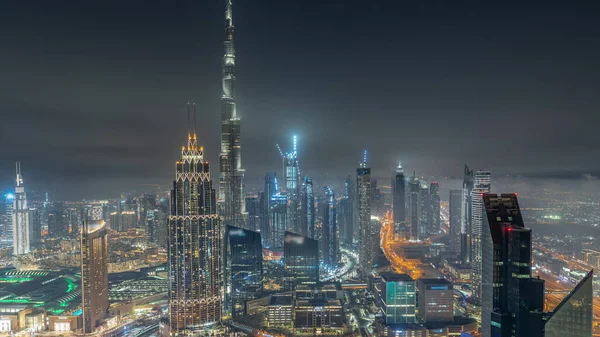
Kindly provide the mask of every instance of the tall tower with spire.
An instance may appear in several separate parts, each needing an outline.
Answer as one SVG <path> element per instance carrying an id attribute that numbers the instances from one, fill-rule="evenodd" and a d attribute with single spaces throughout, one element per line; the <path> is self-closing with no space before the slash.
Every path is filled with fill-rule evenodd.
<path id="1" fill-rule="evenodd" d="M 235 82 L 236 78 L 235 69 L 234 26 L 232 20 L 232 0 L 226 0 L 224 54 L 222 62 L 222 86 L 221 109 L 221 141 L 219 191 L 218 197 L 219 205 L 219 213 L 223 217 L 225 224 L 245 228 L 245 221 L 244 175 L 245 171 L 242 167 L 241 150 L 240 120 L 236 114 L 235 89 Z"/>
<path id="2" fill-rule="evenodd" d="M 198 146 L 195 130 L 188 133 L 187 145 L 181 148 L 181 158 L 176 163 L 175 178 L 171 195 L 171 212 L 168 218 L 169 274 L 169 308 L 171 335 L 187 335 L 210 324 L 220 322 L 222 313 L 221 280 L 221 221 L 216 209 L 216 197 L 210 176 L 209 163 L 204 160 L 203 147 Z"/>
<path id="3" fill-rule="evenodd" d="M 406 215 L 406 207 L 405 202 L 406 188 L 404 172 L 400 162 L 399 163 L 392 183 L 393 191 L 393 218 L 395 226 L 398 227 L 401 223 L 405 221 Z"/>
<path id="4" fill-rule="evenodd" d="M 371 169 L 367 167 L 367 152 L 365 149 L 363 160 L 357 169 L 357 185 L 358 207 L 359 241 L 359 270 L 364 277 L 370 275 L 373 262 L 373 255 L 371 237 L 372 239 L 371 218 Z"/>
<path id="5" fill-rule="evenodd" d="M 30 229 L 29 212 L 25 190 L 24 189 L 20 162 L 16 162 L 16 182 L 15 193 L 13 203 L 13 213 L 12 217 L 13 235 L 13 255 L 19 255 L 30 253 Z"/>

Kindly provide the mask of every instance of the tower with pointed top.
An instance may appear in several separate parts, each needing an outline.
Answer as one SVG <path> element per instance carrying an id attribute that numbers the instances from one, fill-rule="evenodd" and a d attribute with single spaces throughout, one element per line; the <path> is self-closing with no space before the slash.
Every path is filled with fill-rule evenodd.
<path id="1" fill-rule="evenodd" d="M 16 181 L 15 192 L 13 202 L 13 213 L 12 217 L 13 237 L 13 253 L 15 256 L 30 253 L 30 229 L 29 212 L 25 190 L 24 189 L 20 162 L 16 162 Z"/>
<path id="2" fill-rule="evenodd" d="M 393 191 L 393 217 L 395 228 L 399 228 L 404 221 L 405 221 L 406 213 L 405 197 L 406 193 L 406 186 L 404 172 L 400 162 L 397 168 L 395 176 L 392 183 Z"/>
<path id="3" fill-rule="evenodd" d="M 235 85 L 236 80 L 235 67 L 234 26 L 232 20 L 232 0 L 226 0 L 224 54 L 222 62 L 222 86 L 221 109 L 221 152 L 219 157 L 220 165 L 219 190 L 218 200 L 219 204 L 219 213 L 223 217 L 225 224 L 245 228 L 245 215 L 244 178 L 245 171 L 242 167 L 241 150 L 240 120 L 236 114 Z"/>
<path id="4" fill-rule="evenodd" d="M 371 169 L 367 167 L 366 163 L 367 157 L 367 152 L 365 149 L 363 160 L 360 164 L 357 170 L 357 185 L 358 207 L 359 239 L 359 269 L 362 275 L 366 277 L 370 274 L 373 262 L 373 255 L 371 241 L 371 236 L 372 232 L 371 227 L 371 182 L 370 178 L 371 174 Z"/>
<path id="5" fill-rule="evenodd" d="M 171 212 L 168 219 L 169 258 L 169 308 L 171 336 L 179 336 L 186 335 L 207 325 L 221 321 L 222 310 L 221 271 L 221 221 L 216 208 L 216 197 L 210 176 L 209 163 L 204 160 L 203 147 L 198 147 L 196 132 L 188 133 L 187 145 L 181 148 L 181 159 L 176 162 L 175 178 L 171 195 Z"/>

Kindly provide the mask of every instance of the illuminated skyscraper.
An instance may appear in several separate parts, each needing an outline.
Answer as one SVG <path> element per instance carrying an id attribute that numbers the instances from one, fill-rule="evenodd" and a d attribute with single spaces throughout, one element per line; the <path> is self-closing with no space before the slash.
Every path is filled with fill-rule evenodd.
<path id="1" fill-rule="evenodd" d="M 28 205 L 22 177 L 21 172 L 20 162 L 16 162 L 16 184 L 13 205 L 12 223 L 13 241 L 13 255 L 20 255 L 30 253 L 30 241 L 31 237 L 29 213 Z"/>
<path id="2" fill-rule="evenodd" d="M 358 207 L 359 237 L 359 271 L 365 276 L 370 274 L 373 262 L 373 255 L 371 241 L 371 236 L 372 232 L 371 227 L 371 169 L 366 167 L 367 152 L 365 151 L 363 160 L 357 170 L 357 185 Z"/>
<path id="3" fill-rule="evenodd" d="M 456 254 L 460 254 L 461 216 L 462 194 L 462 190 L 450 190 L 449 195 L 449 245 L 450 251 Z"/>
<path id="4" fill-rule="evenodd" d="M 463 182 L 461 216 L 461 234 L 460 251 L 461 261 L 464 263 L 470 263 L 471 259 L 471 238 L 472 204 L 472 194 L 474 186 L 474 171 L 470 170 L 465 164 Z"/>
<path id="5" fill-rule="evenodd" d="M 319 256 L 318 241 L 290 232 L 285 232 L 284 243 L 284 258 L 285 290 L 294 290 L 296 285 L 300 284 L 307 285 L 315 285 L 319 280 Z"/>
<path id="6" fill-rule="evenodd" d="M 219 212 L 223 216 L 225 224 L 241 227 L 245 226 L 245 220 L 244 177 L 245 171 L 242 167 L 241 150 L 240 119 L 237 115 L 236 108 L 236 97 L 235 84 L 236 80 L 235 63 L 234 28 L 232 17 L 232 0 L 226 0 L 224 54 L 222 62 L 222 86 L 221 109 L 221 143 L 219 189 Z"/>
<path id="7" fill-rule="evenodd" d="M 409 184 L 409 205 L 410 227 L 410 233 L 409 238 L 412 240 L 418 240 L 419 236 L 418 232 L 420 217 L 420 198 L 421 186 L 415 172 L 413 170 L 413 175 L 410 179 Z"/>
<path id="8" fill-rule="evenodd" d="M 420 188 L 419 197 L 419 212 L 418 229 L 418 233 L 417 240 L 425 240 L 428 236 L 428 232 L 430 224 L 429 222 L 430 200 L 429 188 L 424 181 Z"/>
<path id="9" fill-rule="evenodd" d="M 473 292 L 473 298 L 478 301 L 481 301 L 482 297 L 482 242 L 487 239 L 483 230 L 483 215 L 485 211 L 483 203 L 483 195 L 490 192 L 491 184 L 491 171 L 478 171 L 475 173 L 474 186 L 471 196 L 472 205 L 471 230 L 471 251 L 472 257 L 471 257 Z"/>
<path id="10" fill-rule="evenodd" d="M 250 196 L 245 199 L 246 206 L 246 210 L 248 214 L 246 224 L 247 229 L 260 232 L 260 224 L 262 215 L 262 211 L 260 202 L 260 198 L 256 196 Z"/>
<path id="11" fill-rule="evenodd" d="M 322 248 L 323 246 L 323 263 L 328 266 L 334 265 L 339 262 L 339 248 L 336 203 L 335 195 L 331 188 L 325 186 L 325 199 L 323 213 Z"/>
<path id="12" fill-rule="evenodd" d="M 354 197 L 355 191 L 353 187 L 352 181 L 350 175 L 346 180 L 344 187 L 344 194 L 342 198 L 339 202 L 339 213 L 338 222 L 340 230 L 340 241 L 342 241 L 349 245 L 353 243 L 354 234 L 355 230 L 354 211 Z"/>
<path id="13" fill-rule="evenodd" d="M 284 182 L 284 188 L 287 193 L 288 199 L 288 209 L 287 214 L 288 218 L 287 222 L 288 230 L 298 233 L 302 233 L 302 222 L 300 218 L 300 177 L 297 147 L 297 138 L 294 134 L 293 139 L 293 146 L 292 151 L 283 153 L 277 144 L 278 148 L 282 157 Z"/>
<path id="14" fill-rule="evenodd" d="M 277 193 L 270 197 L 269 210 L 269 235 L 268 248 L 279 248 L 283 247 L 284 235 L 288 227 L 287 222 L 289 218 L 288 213 L 288 195 Z"/>
<path id="15" fill-rule="evenodd" d="M 171 213 L 168 220 L 169 252 L 169 280 L 170 286 L 169 303 L 170 326 L 172 335 L 184 335 L 205 325 L 221 321 L 222 298 L 221 287 L 221 234 L 221 223 L 216 208 L 215 192 L 210 178 L 209 163 L 204 161 L 203 148 L 197 145 L 196 132 L 192 134 L 188 133 L 188 143 L 181 150 L 181 159 L 176 162 L 175 178 L 171 195 Z"/>
<path id="16" fill-rule="evenodd" d="M 262 262 L 262 250 L 261 237 L 260 233 L 236 227 L 227 226 L 226 231 L 226 285 L 225 294 L 227 311 L 231 313 L 234 318 L 243 315 L 245 310 L 245 301 L 251 299 L 255 298 L 262 289 L 262 275 L 263 271 Z"/>
<path id="17" fill-rule="evenodd" d="M 315 201 L 313 189 L 313 184 L 312 179 L 305 175 L 302 185 L 300 195 L 300 234 L 308 237 L 312 239 L 315 235 Z"/>
<path id="18" fill-rule="evenodd" d="M 84 332 L 90 334 L 99 323 L 106 315 L 108 308 L 108 299 L 109 295 L 108 280 L 108 251 L 107 228 L 104 220 L 85 220 L 81 232 L 81 267 L 82 301 Z"/>
<path id="19" fill-rule="evenodd" d="M 267 172 L 265 175 L 264 190 L 261 194 L 261 200 L 262 214 L 261 225 L 260 229 L 262 241 L 264 246 L 270 247 L 271 237 L 272 236 L 270 232 L 271 214 L 270 212 L 271 208 L 271 197 L 276 194 L 278 190 L 276 172 Z"/>
<path id="20" fill-rule="evenodd" d="M 404 172 L 402 167 L 400 163 L 399 164 L 392 184 L 393 202 L 393 215 L 394 223 L 397 227 L 406 220 L 406 207 L 405 202 L 406 188 Z"/>
<path id="21" fill-rule="evenodd" d="M 438 182 L 431 182 L 429 189 L 429 208 L 428 217 L 429 231 L 429 235 L 435 235 L 439 233 L 440 229 L 440 203 L 439 186 Z"/>

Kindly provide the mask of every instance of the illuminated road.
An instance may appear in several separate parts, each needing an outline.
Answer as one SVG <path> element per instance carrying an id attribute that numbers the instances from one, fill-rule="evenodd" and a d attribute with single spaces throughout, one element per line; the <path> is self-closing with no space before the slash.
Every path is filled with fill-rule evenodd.
<path id="1" fill-rule="evenodd" d="M 410 275 L 414 280 L 421 276 L 422 272 L 418 266 L 414 262 L 406 260 L 401 257 L 396 253 L 396 249 L 400 243 L 396 238 L 394 233 L 393 218 L 392 213 L 388 212 L 382 220 L 382 225 L 380 233 L 384 253 L 386 257 L 390 262 L 392 269 L 397 273 Z"/>

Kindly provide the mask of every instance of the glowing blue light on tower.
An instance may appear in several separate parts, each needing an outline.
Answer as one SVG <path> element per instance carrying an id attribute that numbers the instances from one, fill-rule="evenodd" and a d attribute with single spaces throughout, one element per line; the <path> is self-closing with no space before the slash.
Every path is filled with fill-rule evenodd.
<path id="1" fill-rule="evenodd" d="M 9 200 L 14 200 L 15 197 L 13 193 L 7 193 L 5 196 L 6 199 Z"/>

